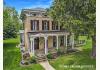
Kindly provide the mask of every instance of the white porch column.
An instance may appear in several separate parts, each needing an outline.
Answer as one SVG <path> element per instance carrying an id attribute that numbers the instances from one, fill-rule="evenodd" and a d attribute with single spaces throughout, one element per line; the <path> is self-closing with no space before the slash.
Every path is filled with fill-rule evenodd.
<path id="1" fill-rule="evenodd" d="M 47 36 L 43 38 L 45 38 L 45 54 L 48 54 L 48 47 L 47 43 L 48 37 Z"/>
<path id="2" fill-rule="evenodd" d="M 74 49 L 74 32 L 72 35 L 72 49 Z"/>
<path id="3" fill-rule="evenodd" d="M 32 38 L 30 38 L 30 42 L 31 40 L 30 44 L 31 42 L 30 53 L 32 53 Z"/>
<path id="4" fill-rule="evenodd" d="M 34 36 L 33 39 L 32 44 L 33 42 L 32 47 L 32 52 L 34 57 Z"/>
<path id="5" fill-rule="evenodd" d="M 56 47 L 58 51 L 58 34 L 56 37 L 57 43 L 57 47 Z"/>
<path id="6" fill-rule="evenodd" d="M 67 34 L 66 36 L 66 50 L 67 48 Z"/>

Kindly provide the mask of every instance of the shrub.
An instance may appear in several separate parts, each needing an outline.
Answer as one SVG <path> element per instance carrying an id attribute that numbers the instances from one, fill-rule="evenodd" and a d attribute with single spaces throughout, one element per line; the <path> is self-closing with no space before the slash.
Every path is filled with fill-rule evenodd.
<path id="1" fill-rule="evenodd" d="M 29 60 L 30 58 L 30 57 L 29 53 L 25 53 L 23 56 L 24 61 L 25 60 Z"/>
<path id="2" fill-rule="evenodd" d="M 24 65 L 29 65 L 29 63 L 27 62 L 25 62 Z"/>
<path id="3" fill-rule="evenodd" d="M 36 63 L 36 59 L 35 56 L 32 56 L 30 59 L 30 63 Z"/>
<path id="4" fill-rule="evenodd" d="M 20 64 L 25 65 L 29 65 L 29 62 L 24 60 L 20 62 L 22 63 Z"/>
<path id="5" fill-rule="evenodd" d="M 62 49 L 58 49 L 57 52 L 58 55 L 60 55 L 64 54 L 64 51 Z"/>
<path id="6" fill-rule="evenodd" d="M 47 57 L 48 59 L 52 59 L 52 54 L 50 53 L 48 53 Z"/>

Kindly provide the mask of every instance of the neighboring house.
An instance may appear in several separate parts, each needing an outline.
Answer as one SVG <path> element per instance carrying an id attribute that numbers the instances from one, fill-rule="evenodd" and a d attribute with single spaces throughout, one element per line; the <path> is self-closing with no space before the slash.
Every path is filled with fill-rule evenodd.
<path id="1" fill-rule="evenodd" d="M 26 48 L 24 49 L 33 55 L 34 55 L 38 52 L 35 51 L 42 50 L 44 54 L 48 54 L 48 52 L 50 48 L 54 48 L 59 49 L 61 47 L 65 47 L 67 48 L 69 40 L 68 37 L 70 35 L 68 31 L 64 29 L 50 17 L 46 14 L 46 10 L 42 8 L 36 8 L 32 9 L 22 9 L 22 12 L 20 13 L 24 13 L 26 16 L 25 20 L 23 22 L 24 30 L 20 30 L 20 41 L 22 46 Z M 73 37 L 69 37 L 71 38 L 71 43 L 73 49 L 74 46 L 74 35 Z"/>

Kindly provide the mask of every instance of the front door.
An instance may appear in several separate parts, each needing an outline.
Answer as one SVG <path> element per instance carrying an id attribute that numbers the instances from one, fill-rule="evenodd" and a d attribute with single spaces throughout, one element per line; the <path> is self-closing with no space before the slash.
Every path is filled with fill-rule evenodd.
<path id="1" fill-rule="evenodd" d="M 34 43 L 34 49 L 39 49 L 39 38 L 35 38 Z"/>
<path id="2" fill-rule="evenodd" d="M 56 38 L 57 37 L 53 36 L 53 47 L 56 47 Z"/>

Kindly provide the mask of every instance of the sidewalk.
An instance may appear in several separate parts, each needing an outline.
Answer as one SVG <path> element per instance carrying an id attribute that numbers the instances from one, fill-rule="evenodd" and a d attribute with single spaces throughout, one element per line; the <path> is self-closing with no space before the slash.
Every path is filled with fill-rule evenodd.
<path id="1" fill-rule="evenodd" d="M 44 62 L 40 62 L 39 64 L 46 70 L 56 70 L 48 63 L 50 62 L 46 61 Z"/>

